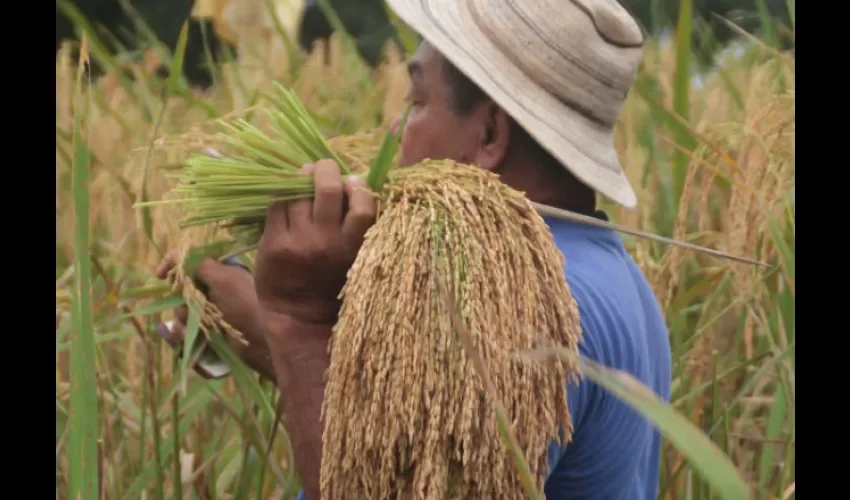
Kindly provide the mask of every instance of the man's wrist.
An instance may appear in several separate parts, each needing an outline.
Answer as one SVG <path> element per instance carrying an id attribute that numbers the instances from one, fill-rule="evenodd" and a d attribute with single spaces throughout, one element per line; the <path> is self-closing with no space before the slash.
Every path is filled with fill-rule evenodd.
<path id="1" fill-rule="evenodd" d="M 335 299 L 296 298 L 283 301 L 271 301 L 259 299 L 260 307 L 271 322 L 284 322 L 295 328 L 310 328 L 316 326 L 332 326 L 336 323 L 341 305 L 341 300 Z"/>
<path id="2" fill-rule="evenodd" d="M 334 323 L 308 321 L 302 316 L 296 316 L 264 309 L 262 315 L 265 327 L 264 331 L 266 340 L 273 357 L 291 366 L 295 365 L 312 364 L 313 360 L 326 359 L 328 355 L 327 348 Z"/>

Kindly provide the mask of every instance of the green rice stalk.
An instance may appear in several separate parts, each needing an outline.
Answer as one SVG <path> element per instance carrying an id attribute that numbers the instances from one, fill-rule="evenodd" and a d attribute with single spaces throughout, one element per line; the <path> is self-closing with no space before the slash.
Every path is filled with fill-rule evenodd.
<path id="1" fill-rule="evenodd" d="M 144 168 L 141 190 L 139 196 L 142 201 L 148 201 L 148 173 L 152 158 L 155 143 L 168 106 L 169 99 L 176 89 L 178 80 L 182 77 L 183 65 L 188 38 L 188 23 L 184 21 L 178 40 L 174 58 L 170 69 L 170 73 L 160 111 L 156 119 L 151 137 Z M 165 254 L 156 242 L 153 235 L 153 224 L 150 209 L 142 209 L 142 222 L 144 232 L 151 244 L 161 257 Z"/>
<path id="2" fill-rule="evenodd" d="M 90 249 L 90 202 L 89 189 L 91 173 L 91 161 L 87 139 L 83 137 L 83 118 L 88 115 L 89 104 L 84 98 L 82 89 L 83 73 L 88 61 L 86 38 L 83 37 L 77 73 L 77 104 L 73 127 L 73 157 L 72 186 L 75 216 L 74 252 L 75 256 L 73 306 L 71 315 L 73 326 L 70 341 L 71 373 L 70 405 L 68 426 L 70 430 L 68 453 L 69 473 L 68 484 L 69 498 L 99 498 L 99 482 L 97 462 L 97 441 L 99 433 L 99 415 L 94 338 L 94 327 Z"/>
<path id="3" fill-rule="evenodd" d="M 293 200 L 311 198 L 314 192 L 312 178 L 299 172 L 302 165 L 326 158 L 336 161 L 344 177 L 351 175 L 351 169 L 332 148 L 307 110 L 293 92 L 276 83 L 275 91 L 266 95 L 267 100 L 274 106 L 265 112 L 271 123 L 272 134 L 265 134 L 255 126 L 242 119 L 219 123 L 221 127 L 219 137 L 224 144 L 225 155 L 218 157 L 197 154 L 187 160 L 179 184 L 172 192 L 176 196 L 172 199 L 138 203 L 137 208 L 176 203 L 183 206 L 187 214 L 181 222 L 183 228 L 212 224 L 228 225 L 235 240 L 250 246 L 258 241 L 267 207 L 273 200 Z M 391 170 L 401 135 L 387 132 L 372 164 L 367 179 L 374 190 L 379 191 L 385 182 L 402 172 Z"/>
<path id="4" fill-rule="evenodd" d="M 395 156 L 409 113 L 410 107 L 408 106 L 405 111 L 398 132 L 394 133 L 390 130 L 385 135 L 379 151 L 372 165 L 367 178 L 367 182 L 372 189 L 377 192 L 383 187 Z"/>

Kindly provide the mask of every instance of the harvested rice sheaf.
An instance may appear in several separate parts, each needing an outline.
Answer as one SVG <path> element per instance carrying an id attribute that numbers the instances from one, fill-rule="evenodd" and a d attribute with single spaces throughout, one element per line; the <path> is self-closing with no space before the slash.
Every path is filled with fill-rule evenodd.
<path id="1" fill-rule="evenodd" d="M 524 197 L 482 169 L 446 162 L 425 162 L 399 182 L 385 185 L 379 220 L 368 232 L 342 293 L 343 305 L 331 342 L 331 362 L 323 407 L 324 428 L 321 478 L 322 498 L 524 498 L 524 491 L 505 445 L 501 441 L 492 401 L 461 345 L 446 307 L 457 307 L 511 421 L 518 444 L 540 491 L 547 471 L 547 447 L 550 440 L 572 435 L 564 382 L 575 370 L 558 360 L 531 362 L 518 359 L 518 351 L 555 344 L 576 351 L 579 336 L 578 313 L 563 274 L 563 260 L 546 225 Z M 449 302 L 439 294 L 449 293 Z M 564 436 L 556 435 L 560 425 Z"/>

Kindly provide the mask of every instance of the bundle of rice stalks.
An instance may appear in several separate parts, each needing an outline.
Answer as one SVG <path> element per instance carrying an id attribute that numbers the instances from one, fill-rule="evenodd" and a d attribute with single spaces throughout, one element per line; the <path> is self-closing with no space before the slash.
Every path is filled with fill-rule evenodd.
<path id="1" fill-rule="evenodd" d="M 563 260 L 544 222 L 525 197 L 482 169 L 446 161 L 429 161 L 403 169 L 390 169 L 396 146 L 388 134 L 380 146 L 361 148 L 348 156 L 368 155 L 359 163 L 370 164 L 367 180 L 380 200 L 378 221 L 368 232 L 341 295 L 343 304 L 331 341 L 331 360 L 323 409 L 324 432 L 321 480 L 322 498 L 520 498 L 543 485 L 547 469 L 547 447 L 551 440 L 569 440 L 572 428 L 563 384 L 578 370 L 555 358 L 534 362 L 518 358 L 518 351 L 552 345 L 576 351 L 579 337 L 578 311 L 563 275 Z M 297 172 L 301 165 L 322 158 L 336 159 L 344 176 L 353 170 L 322 136 L 294 95 L 279 87 L 270 116 L 276 137 L 268 137 L 246 122 L 227 125 L 223 157 L 191 157 L 178 191 L 186 196 L 169 202 L 182 204 L 189 213 L 184 226 L 226 223 L 243 245 L 258 241 L 267 205 L 274 199 L 299 199 L 313 196 L 312 179 Z"/>
<path id="2" fill-rule="evenodd" d="M 231 230 L 233 237 L 247 246 L 255 244 L 262 232 L 262 222 L 268 204 L 274 199 L 296 199 L 312 197 L 313 190 L 312 179 L 298 172 L 303 165 L 324 158 L 336 160 L 344 175 L 369 172 L 370 184 L 383 183 L 395 154 L 394 144 L 389 135 L 385 135 L 378 144 L 375 132 L 332 139 L 333 148 L 323 136 L 302 104 L 293 93 L 277 85 L 278 92 L 267 96 L 274 108 L 265 112 L 275 136 L 271 137 L 243 119 L 219 122 L 224 131 L 212 141 L 223 145 L 220 155 L 195 155 L 189 158 L 179 184 L 173 191 L 180 198 L 137 205 L 178 203 L 190 214 L 180 223 L 184 228 L 215 223 L 225 223 Z M 378 169 L 369 169 L 369 158 L 380 164 Z"/>
<path id="3" fill-rule="evenodd" d="M 520 454 L 526 458 L 534 487 L 540 491 L 547 468 L 547 445 L 560 425 L 567 440 L 572 432 L 564 385 L 573 368 L 558 361 L 531 363 L 517 359 L 517 351 L 554 345 L 576 350 L 579 335 L 578 312 L 563 276 L 563 259 L 546 226 L 524 197 L 481 169 L 444 162 L 426 162 L 417 173 L 385 187 L 381 216 L 368 234 L 342 293 L 343 305 L 331 342 L 331 363 L 325 397 L 322 472 L 322 498 L 523 498 L 523 487 L 494 417 L 494 402 L 502 401 Z M 487 393 L 481 375 L 475 372 L 469 356 L 480 355 L 495 393 Z M 459 317 L 477 352 L 464 352 L 454 316 Z"/>

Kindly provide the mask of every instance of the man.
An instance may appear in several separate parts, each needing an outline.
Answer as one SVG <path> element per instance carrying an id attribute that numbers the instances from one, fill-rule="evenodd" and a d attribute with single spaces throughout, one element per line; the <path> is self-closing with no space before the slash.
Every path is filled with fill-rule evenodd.
<path id="1" fill-rule="evenodd" d="M 459 3 L 440 0 L 389 0 L 391 7 L 426 40 L 410 61 L 410 113 L 401 138 L 401 164 L 411 164 L 426 158 L 450 158 L 496 172 L 506 184 L 525 192 L 532 201 L 604 218 L 595 207 L 595 191 L 631 208 L 637 200 L 617 160 L 611 132 L 641 60 L 642 32 L 616 0 L 467 0 Z M 197 275 L 211 286 L 212 297 L 256 345 L 252 361 L 269 358 L 279 388 L 285 395 L 284 422 L 292 439 L 296 466 L 308 499 L 318 499 L 322 428 L 319 418 L 324 386 L 322 376 L 328 365 L 327 343 L 340 306 L 336 298 L 364 235 L 375 217 L 375 203 L 359 178 L 343 184 L 337 166 L 322 160 L 304 169 L 316 182 L 316 199 L 271 205 L 257 255 L 254 287 L 248 273 L 207 260 Z M 556 244 L 566 257 L 566 277 L 579 307 L 583 338 L 579 349 L 585 357 L 629 373 L 667 400 L 670 393 L 671 364 L 668 334 L 660 308 L 648 283 L 613 231 L 547 218 Z M 586 381 L 566 387 L 575 431 L 567 447 L 552 446 L 545 495 L 552 499 L 656 499 L 660 460 L 660 436 L 643 418 L 593 383 Z"/>

